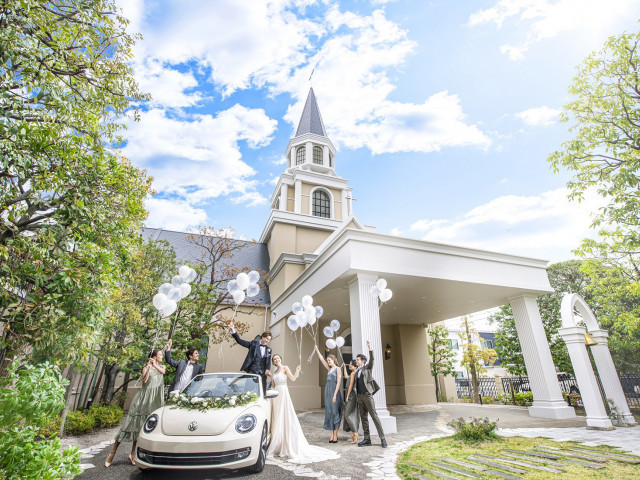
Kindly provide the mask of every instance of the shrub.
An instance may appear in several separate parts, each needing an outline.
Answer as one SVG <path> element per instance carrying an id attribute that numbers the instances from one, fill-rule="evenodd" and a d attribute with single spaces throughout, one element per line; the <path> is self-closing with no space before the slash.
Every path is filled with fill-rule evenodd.
<path id="1" fill-rule="evenodd" d="M 531 392 L 517 392 L 513 395 L 515 396 L 516 404 L 522 406 L 530 406 L 533 402 L 533 393 Z"/>
<path id="2" fill-rule="evenodd" d="M 92 416 L 94 425 L 100 427 L 111 427 L 119 424 L 123 415 L 123 409 L 116 405 L 93 404 L 87 413 Z"/>
<path id="3" fill-rule="evenodd" d="M 81 434 L 86 433 L 92 430 L 95 424 L 95 418 L 89 413 L 85 413 L 81 411 L 74 411 L 72 412 L 68 412 L 65 424 L 65 432 L 72 434 Z"/>
<path id="4" fill-rule="evenodd" d="M 460 417 L 446 424 L 456 429 L 456 434 L 453 435 L 454 438 L 470 443 L 475 443 L 496 438 L 497 436 L 494 432 L 497 426 L 497 421 L 490 422 L 488 418 L 472 418 L 470 422 L 467 423 L 464 418 Z"/>
<path id="5" fill-rule="evenodd" d="M 112 399 L 111 404 L 120 407 L 121 409 L 124 408 L 124 404 L 126 403 L 126 399 L 128 398 L 128 393 L 122 390 L 121 390 L 114 395 Z"/>
<path id="6" fill-rule="evenodd" d="M 59 438 L 37 440 L 41 430 L 57 417 L 64 405 L 64 396 L 66 380 L 62 380 L 59 368 L 47 362 L 39 366 L 25 365 L 18 370 L 19 362 L 14 362 L 9 368 L 9 374 L 0 380 L 0 478 L 7 479 L 19 478 L 23 480 L 71 478 L 81 473 L 80 464 L 80 454 L 77 448 L 63 450 Z"/>
<path id="7" fill-rule="evenodd" d="M 51 418 L 45 425 L 41 427 L 38 433 L 40 437 L 47 438 L 51 438 L 59 436 L 61 427 L 62 419 L 58 415 L 57 417 Z"/>
<path id="8" fill-rule="evenodd" d="M 489 396 L 483 396 L 481 397 L 482 401 L 482 404 L 492 404 L 496 401 L 495 400 L 493 397 Z"/>

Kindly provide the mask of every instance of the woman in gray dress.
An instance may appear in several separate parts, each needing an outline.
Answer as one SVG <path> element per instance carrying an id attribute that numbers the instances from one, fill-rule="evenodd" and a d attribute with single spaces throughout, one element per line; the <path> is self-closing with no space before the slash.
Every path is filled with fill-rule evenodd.
<path id="1" fill-rule="evenodd" d="M 155 349 L 149 356 L 148 362 L 142 370 L 142 379 L 143 383 L 142 387 L 133 400 L 126 416 L 123 421 L 114 443 L 112 450 L 105 462 L 105 467 L 110 467 L 118 447 L 121 442 L 133 442 L 131 453 L 127 456 L 132 465 L 135 465 L 135 453 L 138 434 L 144 422 L 150 413 L 164 405 L 164 391 L 163 376 L 167 367 L 161 365 L 163 357 L 162 350 Z"/>
<path id="2" fill-rule="evenodd" d="M 315 350 L 321 362 L 328 371 L 327 376 L 327 381 L 324 391 L 325 417 L 323 429 L 331 431 L 331 438 L 329 443 L 337 443 L 338 439 L 338 432 L 342 418 L 342 414 L 343 400 L 341 391 L 342 379 L 341 371 L 338 365 L 337 358 L 333 355 L 328 355 L 325 361 L 316 344 Z"/>
<path id="3" fill-rule="evenodd" d="M 357 364 L 355 360 L 351 360 L 347 368 L 347 364 L 343 364 L 344 374 L 345 378 L 348 379 L 347 392 L 345 398 L 345 404 L 343 428 L 344 432 L 352 432 L 352 438 L 348 441 L 351 443 L 358 443 L 358 434 L 360 419 L 357 404 L 357 397 L 355 384 L 356 378 Z"/>

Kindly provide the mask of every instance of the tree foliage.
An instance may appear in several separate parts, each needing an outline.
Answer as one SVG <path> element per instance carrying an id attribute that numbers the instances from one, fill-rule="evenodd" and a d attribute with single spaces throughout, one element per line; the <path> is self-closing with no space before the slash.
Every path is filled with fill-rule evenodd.
<path id="1" fill-rule="evenodd" d="M 61 363 L 83 360 L 94 339 L 110 297 L 109 291 L 119 266 L 127 257 L 131 242 L 145 215 L 143 201 L 149 191 L 150 181 L 144 172 L 134 167 L 111 146 L 119 144 L 120 118 L 132 105 L 146 98 L 138 89 L 129 65 L 134 38 L 124 31 L 128 21 L 119 15 L 114 0 L 9 0 L 0 0 L 0 304 L 6 329 L 3 343 L 14 353 L 21 349 L 43 351 Z"/>
<path id="2" fill-rule="evenodd" d="M 493 349 L 484 348 L 482 340 L 476 329 L 474 327 L 473 322 L 469 321 L 468 317 L 464 317 L 460 326 L 461 330 L 459 334 L 462 352 L 461 366 L 467 369 L 471 377 L 474 400 L 476 403 L 480 403 L 480 394 L 478 386 L 478 375 L 487 371 L 485 367 L 493 365 L 499 358 L 497 352 Z"/>
<path id="3" fill-rule="evenodd" d="M 62 450 L 59 438 L 38 440 L 39 431 L 53 418 L 57 416 L 64 404 L 65 383 L 61 377 L 59 367 L 46 363 L 39 366 L 26 365 L 17 370 L 18 363 L 14 362 L 7 377 L 0 378 L 0 479 L 54 479 L 71 478 L 80 473 L 80 455 L 77 448 Z"/>
<path id="4" fill-rule="evenodd" d="M 450 348 L 447 328 L 443 325 L 435 325 L 430 328 L 428 332 L 430 341 L 428 345 L 428 352 L 430 359 L 431 374 L 436 380 L 436 398 L 440 399 L 440 387 L 438 375 L 453 375 L 455 372 L 455 352 Z"/>

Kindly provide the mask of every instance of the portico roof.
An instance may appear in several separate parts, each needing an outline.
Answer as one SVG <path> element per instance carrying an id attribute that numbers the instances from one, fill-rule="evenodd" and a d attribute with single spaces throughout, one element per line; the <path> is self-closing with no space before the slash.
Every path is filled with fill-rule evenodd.
<path id="1" fill-rule="evenodd" d="M 272 324 L 290 314 L 291 305 L 306 295 L 314 296 L 314 305 L 321 305 L 324 309 L 323 320 L 335 318 L 346 321 L 349 317 L 349 285 L 359 273 L 373 274 L 386 279 L 394 297 L 380 311 L 381 324 L 427 324 L 508 303 L 509 299 L 523 295 L 541 295 L 552 291 L 546 272 L 547 261 L 529 258 L 393 236 L 349 228 L 338 232 L 322 249 L 311 265 L 277 298 L 271 300 Z"/>

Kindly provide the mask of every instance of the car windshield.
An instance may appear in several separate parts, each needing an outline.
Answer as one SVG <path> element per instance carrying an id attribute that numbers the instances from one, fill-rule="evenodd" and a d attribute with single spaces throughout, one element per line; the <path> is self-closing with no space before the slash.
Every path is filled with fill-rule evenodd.
<path id="1" fill-rule="evenodd" d="M 246 393 L 255 393 L 260 395 L 260 377 L 255 375 L 233 374 L 207 374 L 196 376 L 184 390 L 183 392 L 193 397 L 222 397 L 226 395 L 231 396 Z"/>

